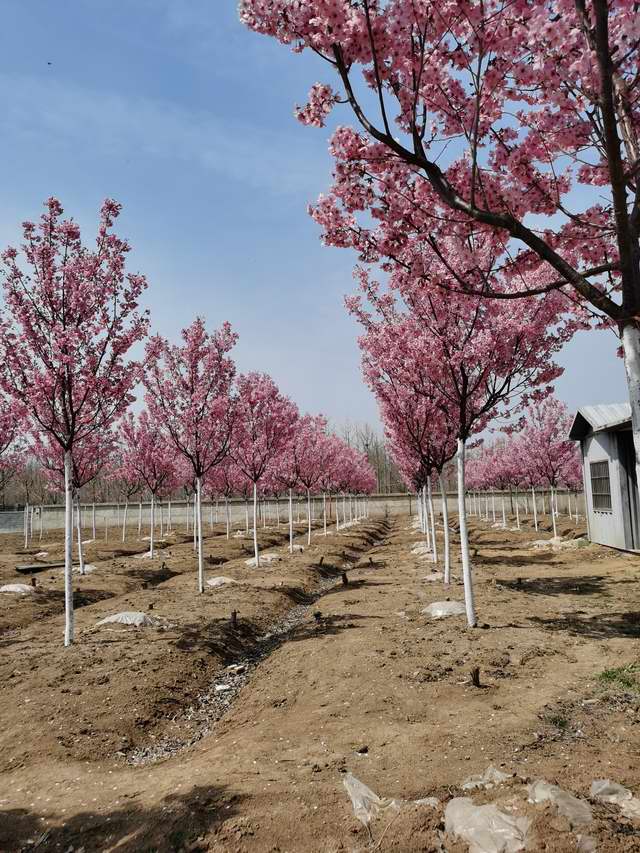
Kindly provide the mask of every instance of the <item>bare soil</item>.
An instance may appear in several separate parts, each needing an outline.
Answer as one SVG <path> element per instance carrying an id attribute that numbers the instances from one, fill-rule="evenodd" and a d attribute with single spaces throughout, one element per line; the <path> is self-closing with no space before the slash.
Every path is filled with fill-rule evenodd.
<path id="1" fill-rule="evenodd" d="M 531 818 L 528 851 L 576 851 L 578 831 L 553 806 L 528 804 L 526 783 L 542 778 L 588 800 L 592 780 L 609 777 L 640 795 L 640 557 L 591 545 L 555 550 L 530 544 L 549 532 L 502 530 L 472 519 L 471 532 L 480 628 L 468 629 L 462 616 L 433 620 L 420 612 L 431 602 L 464 597 L 459 581 L 448 587 L 428 579 L 433 563 L 411 551 L 421 536 L 407 519 L 373 519 L 325 537 L 316 529 L 310 548 L 297 528 L 304 551 L 288 555 L 285 529 L 260 531 L 262 547 L 283 560 L 257 569 L 244 565 L 252 552 L 249 538 L 226 539 L 220 527 L 210 531 L 205 543 L 208 577 L 224 575 L 238 582 L 196 594 L 196 556 L 185 532 L 165 541 L 154 560 L 140 556 L 149 546 L 132 533 L 125 542 L 89 542 L 86 559 L 96 570 L 82 578 L 75 574 L 77 642 L 63 649 L 63 586 L 61 569 L 38 574 L 36 592 L 26 596 L 0 595 L 0 851 L 202 851 L 276 853 L 359 851 L 467 851 L 467 844 L 444 834 L 444 807 L 452 797 L 470 795 L 476 803 L 495 802 Z M 621 816 L 619 807 L 590 801 L 595 819 L 586 830 L 601 852 L 640 851 L 640 822 Z M 348 770 L 382 797 L 401 800 L 399 811 L 387 811 L 372 822 L 371 835 L 355 817 L 342 779 Z M 15 573 L 16 564 L 28 562 L 19 537 L 5 536 L 1 542 L 0 584 L 29 581 Z M 492 764 L 513 777 L 492 790 L 461 792 L 462 781 Z M 158 627 L 96 626 L 99 619 L 122 610 L 141 610 L 161 620 Z M 47 561 L 62 557 L 60 536 L 37 542 L 30 552 L 47 551 Z M 567 523 L 559 525 L 566 542 L 584 532 Z M 478 667 L 481 687 L 472 686 L 470 673 Z M 439 807 L 412 802 L 437 796 Z"/>

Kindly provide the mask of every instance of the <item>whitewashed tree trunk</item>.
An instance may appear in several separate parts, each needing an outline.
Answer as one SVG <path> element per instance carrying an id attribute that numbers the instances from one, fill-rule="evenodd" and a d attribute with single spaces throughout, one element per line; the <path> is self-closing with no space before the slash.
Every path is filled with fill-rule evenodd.
<path id="1" fill-rule="evenodd" d="M 164 535 L 164 520 L 163 503 L 160 499 L 158 509 L 159 507 L 160 527 L 160 538 L 162 539 Z"/>
<path id="2" fill-rule="evenodd" d="M 534 523 L 534 527 L 537 532 L 538 530 L 537 504 L 535 491 L 535 487 L 532 486 L 532 504 Z"/>
<path id="3" fill-rule="evenodd" d="M 502 521 L 503 529 L 506 529 L 507 525 L 506 520 L 506 513 L 504 495 L 503 496 L 502 494 L 501 499 Z"/>
<path id="4" fill-rule="evenodd" d="M 217 525 L 219 522 L 219 501 L 218 497 L 216 497 L 215 502 L 215 524 Z"/>
<path id="5" fill-rule="evenodd" d="M 249 500 L 245 499 L 245 532 L 248 533 L 249 531 L 249 506 L 248 501 Z"/>
<path id="6" fill-rule="evenodd" d="M 475 627 L 477 623 L 475 611 L 473 585 L 465 507 L 465 442 L 461 439 L 457 439 L 457 446 L 458 503 L 461 552 L 466 614 L 469 627 Z"/>
<path id="7" fill-rule="evenodd" d="M 173 530 L 172 529 L 172 503 L 170 499 L 168 501 L 167 530 L 169 531 Z"/>
<path id="8" fill-rule="evenodd" d="M 228 496 L 225 496 L 225 506 L 226 528 L 226 535 L 227 541 L 230 537 L 230 516 Z"/>
<path id="9" fill-rule="evenodd" d="M 196 495 L 194 495 L 193 510 L 193 515 L 192 519 L 193 525 L 193 550 L 197 552 L 198 546 L 198 503 Z"/>
<path id="10" fill-rule="evenodd" d="M 72 576 L 73 510 L 72 477 L 72 456 L 71 451 L 65 450 L 64 457 L 65 501 L 65 563 L 64 572 L 65 594 L 65 620 L 64 645 L 69 647 L 74 641 L 73 580 Z"/>
<path id="11" fill-rule="evenodd" d="M 39 535 L 39 541 L 42 541 L 43 535 L 43 523 L 44 509 L 44 505 L 40 505 L 40 512 Z"/>
<path id="12" fill-rule="evenodd" d="M 516 488 L 515 497 L 516 522 L 517 529 L 519 530 L 521 529 L 519 508 L 518 493 L 517 489 Z"/>
<path id="13" fill-rule="evenodd" d="M 327 522 L 326 499 L 326 495 L 327 494 L 323 493 L 323 535 L 326 536 L 327 534 Z"/>
<path id="14" fill-rule="evenodd" d="M 279 493 L 276 497 L 276 509 L 277 527 L 278 531 L 280 529 L 281 523 L 280 502 Z"/>
<path id="15" fill-rule="evenodd" d="M 311 512 L 311 502 L 310 491 L 311 490 L 307 489 L 307 509 L 308 523 L 307 540 L 307 544 L 310 545 L 311 543 L 312 521 Z"/>
<path id="16" fill-rule="evenodd" d="M 444 539 L 444 583 L 448 585 L 451 579 L 450 552 L 450 539 L 449 520 L 447 498 L 444 482 L 441 471 L 439 474 L 439 481 L 442 503 L 442 511 Z"/>
<path id="17" fill-rule="evenodd" d="M 92 537 L 95 541 L 96 537 L 96 510 L 95 501 L 92 505 Z"/>
<path id="18" fill-rule="evenodd" d="M 429 510 L 427 499 L 427 493 L 426 484 L 422 488 L 423 511 L 424 525 L 424 531 L 426 538 L 427 548 L 432 551 L 433 547 L 431 539 L 431 534 Z"/>
<path id="19" fill-rule="evenodd" d="M 126 533 L 127 522 L 128 506 L 128 499 L 125 503 L 123 515 L 122 538 L 122 542 L 125 543 Z"/>
<path id="20" fill-rule="evenodd" d="M 551 492 L 549 500 L 550 500 L 550 506 L 552 522 L 553 530 L 553 537 L 556 538 L 557 536 L 557 527 L 556 512 L 554 507 L 553 492 L 553 488 L 551 488 Z"/>
<path id="21" fill-rule="evenodd" d="M 185 503 L 186 519 L 186 533 L 188 534 L 190 531 L 190 501 L 187 496 Z"/>
<path id="22" fill-rule="evenodd" d="M 292 493 L 292 489 L 289 489 L 289 499 L 288 503 L 289 513 L 288 512 L 289 518 L 288 517 L 289 524 L 289 553 L 293 553 L 293 508 Z"/>
<path id="23" fill-rule="evenodd" d="M 429 477 L 427 485 L 428 501 L 428 505 L 430 517 L 430 525 L 432 541 L 432 559 L 434 563 L 437 563 L 438 557 L 435 524 L 435 517 L 431 483 L 431 477 Z"/>
<path id="24" fill-rule="evenodd" d="M 257 530 L 257 514 L 258 510 L 257 487 L 257 483 L 254 482 L 253 493 L 253 528 L 254 547 L 256 568 L 260 566 Z"/>
<path id="25" fill-rule="evenodd" d="M 213 517 L 213 503 L 211 500 L 209 510 L 210 508 L 209 517 L 209 522 L 210 530 L 213 531 L 214 524 Z"/>
<path id="26" fill-rule="evenodd" d="M 151 558 L 155 557 L 154 556 L 154 545 L 155 523 L 155 497 L 153 492 L 151 493 L 150 512 L 150 548 L 149 553 Z"/>
<path id="27" fill-rule="evenodd" d="M 78 498 L 77 505 L 76 517 L 77 531 L 77 535 L 78 557 L 81 575 L 85 575 L 85 567 L 83 550 L 80 505 Z"/>
<path id="28" fill-rule="evenodd" d="M 493 492 L 491 496 L 492 518 L 494 524 L 496 521 L 496 514 L 495 499 L 495 495 Z"/>
<path id="29" fill-rule="evenodd" d="M 24 548 L 27 549 L 29 544 L 29 527 L 28 523 L 29 509 L 29 502 L 25 503 L 23 519 L 24 539 Z"/>
<path id="30" fill-rule="evenodd" d="M 197 524 L 198 552 L 198 593 L 204 593 L 204 566 L 203 547 L 202 524 L 202 506 L 201 499 L 202 487 L 201 478 L 197 476 L 196 481 Z"/>
<path id="31" fill-rule="evenodd" d="M 139 504 L 138 525 L 138 534 L 140 537 L 142 530 L 142 499 L 140 499 Z"/>
<path id="32" fill-rule="evenodd" d="M 336 493 L 335 502 L 335 506 L 336 528 L 336 533 L 338 533 L 340 528 L 339 525 L 340 524 L 339 519 L 339 497 Z"/>

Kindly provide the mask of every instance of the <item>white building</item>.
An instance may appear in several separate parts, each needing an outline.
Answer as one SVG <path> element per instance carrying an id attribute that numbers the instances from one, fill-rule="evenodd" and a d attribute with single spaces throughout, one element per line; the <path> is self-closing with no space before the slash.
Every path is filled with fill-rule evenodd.
<path id="1" fill-rule="evenodd" d="M 629 403 L 581 407 L 576 414 L 568 437 L 580 442 L 583 464 L 584 491 L 589 539 L 593 542 L 626 550 L 640 550 L 640 529 L 638 487 L 631 424 L 631 412 Z"/>

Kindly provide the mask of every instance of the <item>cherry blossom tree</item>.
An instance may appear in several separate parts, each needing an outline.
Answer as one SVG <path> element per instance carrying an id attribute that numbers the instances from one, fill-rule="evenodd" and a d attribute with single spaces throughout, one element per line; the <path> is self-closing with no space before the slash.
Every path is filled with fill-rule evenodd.
<path id="1" fill-rule="evenodd" d="M 533 477 L 550 488 L 550 498 L 553 535 L 557 536 L 557 503 L 556 488 L 565 481 L 564 475 L 577 465 L 579 458 L 579 453 L 574 442 L 567 438 L 571 424 L 571 418 L 565 404 L 554 398 L 547 398 L 543 402 L 533 405 L 526 410 L 523 416 L 524 426 L 520 434 L 520 454 L 521 464 L 530 471 Z"/>
<path id="2" fill-rule="evenodd" d="M 255 31 L 272 36 L 298 53 L 308 50 L 323 58 L 333 82 L 313 85 L 307 105 L 295 110 L 301 122 L 321 127 L 336 104 L 347 104 L 360 129 L 339 127 L 332 139 L 335 181 L 329 196 L 321 200 L 314 214 L 324 225 L 327 242 L 356 247 L 369 262 L 383 259 L 411 270 L 431 292 L 440 287 L 443 269 L 449 271 L 443 286 L 497 300 L 560 293 L 570 309 L 576 302 L 620 334 L 629 386 L 636 455 L 640 459 L 640 102 L 638 95 L 640 17 L 635 0 L 557 0 L 510 3 L 480 0 L 444 5 L 434 0 L 308 0 L 240 0 L 240 19 Z M 452 234 L 465 238 L 484 232 L 496 249 L 494 263 L 469 280 L 476 263 L 460 267 L 448 244 Z"/>
<path id="3" fill-rule="evenodd" d="M 51 197 L 38 225 L 27 221 L 23 226 L 24 243 L 21 252 L 11 247 L 2 254 L 5 306 L 0 329 L 0 383 L 5 393 L 25 410 L 34 431 L 58 443 L 65 457 L 65 646 L 74 642 L 72 575 L 72 457 L 74 445 L 108 429 L 133 400 L 132 389 L 140 377 L 140 366 L 126 357 L 132 346 L 147 335 L 147 316 L 138 311 L 138 301 L 147 285 L 143 276 L 125 272 L 129 244 L 111 230 L 121 207 L 109 199 L 102 205 L 95 250 L 82 245 L 80 227 L 71 220 L 63 220 L 61 203 Z"/>
<path id="4" fill-rule="evenodd" d="M 374 371 L 384 367 L 388 353 L 396 351 L 409 367 L 407 379 L 408 387 L 423 386 L 452 426 L 456 437 L 458 468 L 458 509 L 465 598 L 468 624 L 473 628 L 476 620 L 466 518 L 465 456 L 466 444 L 471 436 L 480 432 L 494 419 L 511 417 L 526 404 L 530 395 L 541 397 L 550 392 L 549 383 L 562 372 L 551 360 L 573 328 L 549 329 L 545 306 L 537 300 L 523 301 L 517 316 L 506 304 L 442 291 L 431 292 L 404 272 L 395 271 L 390 278 L 390 290 L 384 293 L 364 272 L 360 274 L 362 296 L 351 297 L 346 304 L 365 330 L 359 341 L 366 365 L 371 363 Z"/>
<path id="5" fill-rule="evenodd" d="M 323 416 L 316 416 L 306 415 L 299 419 L 287 448 L 291 458 L 292 469 L 298 482 L 303 486 L 306 492 L 307 504 L 307 544 L 311 543 L 312 520 L 311 513 L 311 491 L 319 482 L 330 461 L 333 450 L 333 445 L 326 433 L 327 421 Z"/>
<path id="6" fill-rule="evenodd" d="M 233 403 L 230 392 L 236 366 L 227 355 L 238 339 L 228 323 L 212 334 L 207 333 L 204 322 L 201 318 L 197 318 L 190 326 L 182 331 L 183 345 L 173 345 L 159 336 L 152 337 L 147 345 L 146 403 L 155 420 L 163 426 L 177 452 L 181 454 L 192 469 L 196 490 L 196 530 L 198 558 L 198 592 L 204 593 L 204 569 L 202 523 L 202 482 L 207 473 L 224 459 L 228 452 L 233 421 Z"/>
<path id="7" fill-rule="evenodd" d="M 155 530 L 155 504 L 158 497 L 164 494 L 169 494 L 182 485 L 184 472 L 178 463 L 174 448 L 166 432 L 163 431 L 162 425 L 155 422 L 148 411 L 144 410 L 136 417 L 130 412 L 125 415 L 121 422 L 122 443 L 121 447 L 120 466 L 114 473 L 123 480 L 142 483 L 151 493 L 150 543 L 149 557 L 154 558 Z"/>
<path id="8" fill-rule="evenodd" d="M 233 437 L 230 450 L 231 456 L 240 470 L 253 485 L 253 526 L 255 561 L 257 568 L 260 564 L 257 529 L 258 486 L 277 457 L 286 447 L 294 431 L 298 415 L 297 406 L 281 394 L 271 377 L 265 374 L 253 372 L 237 377 L 236 404 Z"/>

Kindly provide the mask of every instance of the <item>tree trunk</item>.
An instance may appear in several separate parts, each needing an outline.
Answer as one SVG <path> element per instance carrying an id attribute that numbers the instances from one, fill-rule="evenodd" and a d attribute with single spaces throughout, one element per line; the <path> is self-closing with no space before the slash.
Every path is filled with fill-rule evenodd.
<path id="1" fill-rule="evenodd" d="M 40 508 L 40 512 L 39 535 L 39 541 L 42 541 L 43 535 L 43 522 L 44 510 L 44 506 L 45 505 L 41 504 Z M 577 512 L 576 510 L 576 514 L 577 516 Z"/>
<path id="2" fill-rule="evenodd" d="M 203 547 L 202 524 L 201 484 L 201 478 L 197 476 L 196 481 L 197 524 L 198 552 L 198 589 L 199 593 L 204 593 L 204 568 Z"/>
<path id="3" fill-rule="evenodd" d="M 326 495 L 327 494 L 323 493 L 323 526 L 324 536 L 328 535 L 327 534 L 327 522 L 326 499 Z"/>
<path id="4" fill-rule="evenodd" d="M 431 483 L 431 477 L 429 477 L 427 485 L 428 495 L 428 504 L 430 517 L 430 521 L 432 541 L 432 558 L 434 563 L 437 563 L 438 556 L 437 551 L 437 545 L 435 525 L 435 519 Z"/>
<path id="5" fill-rule="evenodd" d="M 209 522 L 210 530 L 213 531 L 214 524 L 213 517 L 213 503 L 211 500 L 210 505 L 210 510 L 209 517 L 210 515 Z"/>
<path id="6" fill-rule="evenodd" d="M 439 476 L 439 480 L 442 502 L 442 510 L 444 534 L 444 583 L 448 585 L 450 581 L 450 536 L 447 497 L 442 473 L 440 471 Z"/>
<path id="7" fill-rule="evenodd" d="M 307 511 L 308 523 L 307 544 L 310 545 L 311 543 L 312 517 L 311 519 L 311 502 L 310 491 L 311 490 L 307 489 Z"/>
<path id="8" fill-rule="evenodd" d="M 81 575 L 85 575 L 85 569 L 83 549 L 82 538 L 82 532 L 80 510 L 80 503 L 78 498 L 77 505 L 77 513 L 76 517 L 77 525 L 77 535 L 78 557 Z"/>
<path id="9" fill-rule="evenodd" d="M 520 517 L 518 501 L 518 492 L 516 488 L 515 497 L 516 522 L 517 529 L 520 530 Z"/>
<path id="10" fill-rule="evenodd" d="M 95 541 L 96 537 L 96 510 L 95 501 L 92 505 L 92 537 Z"/>
<path id="11" fill-rule="evenodd" d="M 473 583 L 470 558 L 465 503 L 465 442 L 461 439 L 457 439 L 457 446 L 458 503 L 461 551 L 466 613 L 469 627 L 475 627 L 477 623 L 474 602 Z"/>
<path id="12" fill-rule="evenodd" d="M 168 500 L 168 505 L 167 526 L 167 530 L 169 533 L 172 529 L 172 505 L 171 500 Z"/>
<path id="13" fill-rule="evenodd" d="M 289 552 L 293 554 L 293 518 L 292 495 L 292 489 L 289 489 Z"/>
<path id="14" fill-rule="evenodd" d="M 491 498 L 492 516 L 493 523 L 497 522 L 496 521 L 496 517 L 495 498 L 495 494 L 492 492 Z"/>
<path id="15" fill-rule="evenodd" d="M 257 512 L 258 508 L 257 489 L 257 483 L 254 481 L 253 492 L 253 527 L 254 547 L 256 568 L 260 567 L 257 529 Z"/>
<path id="16" fill-rule="evenodd" d="M 29 526 L 28 522 L 29 510 L 29 503 L 25 503 L 24 512 L 24 549 L 27 549 L 29 544 Z"/>
<path id="17" fill-rule="evenodd" d="M 197 553 L 199 533 L 198 528 L 198 512 L 199 514 L 197 497 L 198 496 L 194 495 L 193 511 L 193 515 L 192 519 L 193 523 L 193 548 Z"/>
<path id="18" fill-rule="evenodd" d="M 228 496 L 225 496 L 225 505 L 226 527 L 226 535 L 227 541 L 230 537 L 230 516 Z"/>
<path id="19" fill-rule="evenodd" d="M 123 517 L 122 538 L 122 542 L 125 543 L 126 533 L 127 518 L 128 510 L 128 500 L 126 500 L 125 503 Z"/>
<path id="20" fill-rule="evenodd" d="M 535 487 L 532 486 L 532 503 L 534 523 L 534 527 L 537 532 L 538 530 L 537 505 L 535 491 Z"/>
<path id="21" fill-rule="evenodd" d="M 72 540 L 73 536 L 72 527 L 73 500 L 71 478 L 72 480 L 72 458 L 71 451 L 65 450 L 64 457 L 65 501 L 65 564 L 64 571 L 65 593 L 65 619 L 64 646 L 70 646 L 74 640 L 73 584 L 72 575 Z"/>
<path id="22" fill-rule="evenodd" d="M 553 532 L 553 537 L 557 539 L 557 529 L 556 512 L 554 507 L 553 492 L 553 488 L 552 486 L 549 500 L 550 502 L 550 507 L 552 520 Z"/>
<path id="23" fill-rule="evenodd" d="M 503 529 L 506 529 L 507 525 L 506 520 L 506 515 L 504 495 L 503 493 L 501 497 L 502 520 Z M 511 495 L 511 502 L 513 508 L 513 498 Z"/>
<path id="24" fill-rule="evenodd" d="M 155 518 L 155 503 L 154 494 L 152 491 L 151 495 L 150 512 L 150 547 L 149 554 L 152 559 L 154 556 L 154 540 Z"/>
<path id="25" fill-rule="evenodd" d="M 248 533 L 249 531 L 249 508 L 248 501 L 249 500 L 245 499 L 245 532 Z"/>
<path id="26" fill-rule="evenodd" d="M 140 537 L 142 530 L 142 501 L 140 498 L 139 505 L 138 526 L 138 534 Z"/>

